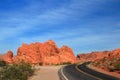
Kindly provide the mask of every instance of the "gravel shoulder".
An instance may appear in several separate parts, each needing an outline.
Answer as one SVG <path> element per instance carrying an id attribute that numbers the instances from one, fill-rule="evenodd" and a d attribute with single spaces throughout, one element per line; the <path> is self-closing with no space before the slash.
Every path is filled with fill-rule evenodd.
<path id="1" fill-rule="evenodd" d="M 58 71 L 61 67 L 62 66 L 40 66 L 38 67 L 34 67 L 36 68 L 35 73 L 34 75 L 29 78 L 29 80 L 59 80 Z"/>
<path id="2" fill-rule="evenodd" d="M 96 71 L 109 75 L 119 78 L 120 78 L 120 74 L 115 72 L 109 72 L 99 68 L 92 66 L 94 65 L 89 64 L 88 67 Z"/>

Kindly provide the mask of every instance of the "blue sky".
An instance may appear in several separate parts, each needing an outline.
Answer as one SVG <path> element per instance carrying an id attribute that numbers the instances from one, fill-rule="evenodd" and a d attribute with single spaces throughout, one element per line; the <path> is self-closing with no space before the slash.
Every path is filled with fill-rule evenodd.
<path id="1" fill-rule="evenodd" d="M 112 50 L 120 47 L 120 0 L 0 0 L 0 53 L 6 53 L 7 50 L 12 50 L 16 55 L 17 48 L 23 43 L 27 43 L 29 44 L 35 42 L 44 42 L 51 39 L 55 41 L 60 48 L 63 45 L 67 45 L 72 48 L 75 54 L 79 53 L 83 53 L 95 51 Z"/>

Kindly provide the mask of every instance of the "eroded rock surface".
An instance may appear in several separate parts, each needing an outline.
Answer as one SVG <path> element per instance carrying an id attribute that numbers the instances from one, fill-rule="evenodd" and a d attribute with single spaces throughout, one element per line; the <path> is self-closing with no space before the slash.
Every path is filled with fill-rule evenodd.
<path id="1" fill-rule="evenodd" d="M 94 61 L 98 59 L 100 59 L 104 57 L 108 57 L 111 52 L 112 51 L 105 51 L 101 52 L 97 51 L 96 52 L 86 53 L 82 54 L 78 54 L 77 57 L 78 60 L 83 61 Z"/>
<path id="2" fill-rule="evenodd" d="M 72 49 L 66 46 L 61 47 L 63 48 L 58 48 L 56 44 L 53 40 L 49 40 L 49 41 L 42 43 L 38 42 L 30 44 L 22 44 L 22 46 L 18 48 L 17 53 L 17 55 L 16 56 L 12 58 L 13 57 L 12 56 L 8 58 L 5 58 L 5 62 L 6 61 L 11 63 L 13 58 L 14 63 L 15 62 L 18 62 L 22 60 L 26 62 L 30 62 L 31 64 L 38 65 L 50 65 L 57 64 L 61 64 L 66 62 L 66 63 L 68 62 L 73 63 L 77 60 L 76 59 L 73 53 Z"/>
<path id="3" fill-rule="evenodd" d="M 108 71 L 115 71 L 119 73 L 120 73 L 120 48 L 119 48 L 117 49 L 116 49 L 112 51 L 108 51 L 98 52 L 94 52 L 87 54 L 81 54 L 77 55 L 77 59 L 80 61 L 92 61 L 93 63 L 92 64 L 97 67 L 101 68 Z"/>
<path id="4" fill-rule="evenodd" d="M 4 57 L 4 61 L 6 61 L 8 63 L 13 63 L 13 53 L 10 49 L 5 55 Z"/>

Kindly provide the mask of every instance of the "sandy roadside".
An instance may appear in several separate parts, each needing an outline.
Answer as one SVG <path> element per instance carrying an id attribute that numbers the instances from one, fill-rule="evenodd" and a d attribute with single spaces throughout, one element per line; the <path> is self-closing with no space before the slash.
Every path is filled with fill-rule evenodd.
<path id="1" fill-rule="evenodd" d="M 120 78 L 120 74 L 119 74 L 115 72 L 109 72 L 99 68 L 95 67 L 90 64 L 89 66 L 88 64 L 88 67 L 99 72 L 109 75 L 114 76 Z"/>
<path id="2" fill-rule="evenodd" d="M 34 75 L 28 79 L 31 80 L 59 80 L 58 71 L 59 70 L 61 66 L 41 66 L 37 67 L 37 70 L 36 70 Z"/>

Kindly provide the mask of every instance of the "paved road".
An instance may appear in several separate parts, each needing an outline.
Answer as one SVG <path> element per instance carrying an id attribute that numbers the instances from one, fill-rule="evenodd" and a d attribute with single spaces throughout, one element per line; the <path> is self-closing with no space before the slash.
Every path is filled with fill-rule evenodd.
<path id="1" fill-rule="evenodd" d="M 84 63 L 81 65 L 74 65 L 76 64 L 66 66 L 60 69 L 58 72 L 60 79 L 61 80 L 120 80 L 120 79 L 110 76 L 97 72 L 86 67 L 86 65 L 89 63 Z"/>

